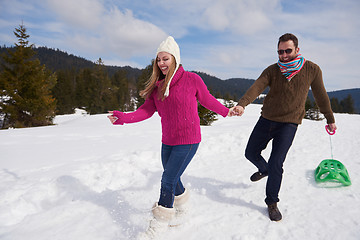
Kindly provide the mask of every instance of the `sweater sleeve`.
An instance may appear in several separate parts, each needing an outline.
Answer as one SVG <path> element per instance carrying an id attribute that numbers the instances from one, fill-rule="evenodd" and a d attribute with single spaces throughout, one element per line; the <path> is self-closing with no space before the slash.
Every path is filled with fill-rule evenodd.
<path id="1" fill-rule="evenodd" d="M 313 95 L 317 105 L 318 106 L 321 113 L 324 114 L 328 124 L 333 123 L 335 123 L 335 119 L 331 108 L 331 104 L 325 88 L 324 86 L 321 69 L 319 67 L 316 69 L 316 73 L 313 82 L 311 83 L 311 87 Z"/>
<path id="2" fill-rule="evenodd" d="M 244 108 L 251 103 L 269 86 L 270 80 L 270 72 L 269 68 L 271 67 L 268 67 L 268 68 L 264 70 L 260 76 L 252 85 L 241 98 L 238 102 L 238 105 L 244 107 Z"/>
<path id="3" fill-rule="evenodd" d="M 196 74 L 193 75 L 196 87 L 196 96 L 200 104 L 206 108 L 224 117 L 228 116 L 229 109 L 219 102 L 215 97 L 211 95 L 201 77 Z"/>
<path id="4" fill-rule="evenodd" d="M 114 111 L 114 116 L 115 116 L 119 119 L 113 124 L 118 124 L 122 125 L 125 123 L 132 123 L 139 122 L 145 120 L 149 118 L 155 113 L 156 109 L 156 107 L 153 98 L 150 96 L 144 103 L 144 104 L 139 107 L 136 111 L 129 113 L 117 112 L 119 111 Z"/>

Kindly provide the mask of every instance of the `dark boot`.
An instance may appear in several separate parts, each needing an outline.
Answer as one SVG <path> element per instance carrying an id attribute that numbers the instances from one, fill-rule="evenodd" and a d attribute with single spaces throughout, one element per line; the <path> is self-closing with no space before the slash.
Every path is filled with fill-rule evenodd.
<path id="1" fill-rule="evenodd" d="M 268 174 L 268 173 L 255 172 L 250 178 L 251 181 L 254 182 L 258 181 L 263 178 L 269 175 Z"/>
<path id="2" fill-rule="evenodd" d="M 268 211 L 269 217 L 271 221 L 280 221 L 282 218 L 282 216 L 277 206 L 277 203 L 273 203 L 273 204 L 268 205 Z"/>

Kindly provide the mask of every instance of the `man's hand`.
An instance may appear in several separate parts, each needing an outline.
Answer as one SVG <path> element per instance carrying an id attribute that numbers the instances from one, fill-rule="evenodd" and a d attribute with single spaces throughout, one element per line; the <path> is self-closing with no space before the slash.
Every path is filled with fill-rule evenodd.
<path id="1" fill-rule="evenodd" d="M 229 116 L 242 116 L 242 115 L 244 112 L 244 108 L 241 106 L 236 106 L 231 108 L 230 107 Z"/>
<path id="2" fill-rule="evenodd" d="M 335 132 L 333 131 L 337 130 L 336 124 L 334 123 L 330 123 L 332 124 L 328 124 L 327 127 L 330 132 Z"/>

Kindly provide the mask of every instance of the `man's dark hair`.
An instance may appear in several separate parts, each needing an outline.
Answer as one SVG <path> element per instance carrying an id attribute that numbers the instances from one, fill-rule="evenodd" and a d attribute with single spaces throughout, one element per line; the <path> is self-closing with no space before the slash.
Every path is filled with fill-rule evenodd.
<path id="1" fill-rule="evenodd" d="M 279 38 L 278 45 L 279 47 L 280 42 L 286 42 L 290 40 L 292 40 L 294 44 L 295 48 L 298 48 L 298 40 L 296 36 L 290 33 L 287 33 L 283 35 Z"/>

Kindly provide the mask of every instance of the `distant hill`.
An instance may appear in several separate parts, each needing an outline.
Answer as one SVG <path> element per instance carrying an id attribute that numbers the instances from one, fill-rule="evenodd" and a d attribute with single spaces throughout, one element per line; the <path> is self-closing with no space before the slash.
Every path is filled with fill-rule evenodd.
<path id="1" fill-rule="evenodd" d="M 345 98 L 350 94 L 352 97 L 354 101 L 354 106 L 358 111 L 359 114 L 360 112 L 360 88 L 356 88 L 354 89 L 340 90 L 338 91 L 328 92 L 328 94 L 330 98 L 334 97 L 338 99 L 339 99 L 339 101 Z"/>
<path id="2" fill-rule="evenodd" d="M 336 98 L 340 101 L 339 102 L 344 99 L 350 95 L 354 101 L 354 105 L 355 113 L 360 114 L 360 88 L 353 88 L 355 89 L 350 89 L 334 91 L 328 92 L 329 98 Z M 312 94 L 309 94 L 309 98 L 310 97 L 312 101 L 314 100 Z"/>
<path id="3" fill-rule="evenodd" d="M 46 67 L 53 71 L 60 70 L 72 69 L 79 70 L 85 68 L 90 68 L 94 66 L 94 62 L 92 62 L 81 57 L 73 55 L 74 54 L 69 54 L 58 49 L 52 49 L 44 47 L 39 47 L 34 49 L 36 51 L 38 59 L 39 59 L 41 63 L 46 65 Z"/>
<path id="4" fill-rule="evenodd" d="M 80 57 L 75 56 L 62 51 L 58 49 L 57 50 L 44 47 L 39 47 L 34 50 L 37 52 L 37 56 L 42 64 L 44 64 L 50 69 L 54 71 L 61 69 L 73 69 L 78 70 L 84 68 L 89 68 L 94 67 L 95 63 Z M 110 77 L 116 72 L 120 70 L 124 70 L 127 72 L 127 76 L 130 82 L 134 85 L 136 85 L 136 79 L 141 75 L 141 70 L 137 68 L 133 68 L 129 66 L 125 66 L 121 67 L 117 66 L 108 66 L 107 64 L 106 68 Z"/>
<path id="5" fill-rule="evenodd" d="M 194 72 L 196 73 L 202 78 L 210 91 L 214 94 L 219 94 L 223 95 L 230 94 L 230 96 L 237 100 L 244 94 L 249 87 L 253 84 L 255 80 L 251 79 L 239 78 L 234 78 L 226 80 L 222 80 L 216 77 L 207 74 L 202 72 Z"/>
<path id="6" fill-rule="evenodd" d="M 46 65 L 50 70 L 54 71 L 62 69 L 73 69 L 78 70 L 84 68 L 91 68 L 95 63 L 78 56 L 72 55 L 58 49 L 52 49 L 45 47 L 34 48 L 41 63 Z M 234 78 L 223 80 L 202 72 L 195 72 L 202 78 L 209 89 L 214 95 L 218 94 L 224 96 L 228 94 L 235 100 L 237 101 L 255 81 L 254 79 L 238 78 Z M 350 93 L 354 101 L 355 112 L 360 114 L 360 88 L 353 89 L 350 89 L 328 92 L 330 98 L 335 97 L 340 101 L 347 97 Z M 118 66 L 105 66 L 110 76 L 112 76 L 117 70 L 124 70 L 127 72 L 127 76 L 132 85 L 136 85 L 137 79 L 141 75 L 142 69 L 134 68 L 127 66 L 120 67 Z M 0 54 L 4 52 L 8 49 L 12 49 L 13 48 L 3 47 L 0 46 Z M 313 100 L 312 95 L 310 90 L 309 97 Z M 268 89 L 263 92 L 266 93 Z"/>
<path id="7" fill-rule="evenodd" d="M 95 64 L 95 63 L 84 58 L 67 53 L 58 49 L 52 49 L 45 47 L 38 47 L 34 49 L 37 54 L 36 57 L 40 60 L 41 64 L 45 64 L 47 68 L 53 71 L 70 69 L 79 70 L 85 68 L 92 68 Z M 110 76 L 112 76 L 116 71 L 123 70 L 127 71 L 127 76 L 130 82 L 136 85 L 136 79 L 141 75 L 141 69 L 135 68 L 128 66 L 121 67 L 117 66 L 105 66 Z M 0 54 L 5 53 L 8 49 L 12 50 L 14 48 L 0 47 Z"/>
<path id="8" fill-rule="evenodd" d="M 251 79 L 239 78 L 233 78 L 226 80 L 222 80 L 216 77 L 200 72 L 196 72 L 204 81 L 208 87 L 214 94 L 219 92 L 220 94 L 224 95 L 228 93 L 237 101 L 247 90 L 256 80 Z M 350 94 L 353 98 L 354 102 L 355 113 L 360 114 L 360 88 L 356 88 L 354 89 L 350 89 L 334 91 L 328 92 L 328 94 L 330 99 L 334 97 L 340 101 L 344 99 Z M 309 92 L 309 97 L 313 102 L 314 100 L 311 90 Z M 267 93 L 269 89 L 267 89 L 262 93 Z"/>

